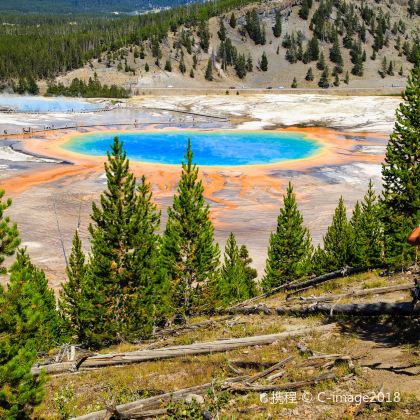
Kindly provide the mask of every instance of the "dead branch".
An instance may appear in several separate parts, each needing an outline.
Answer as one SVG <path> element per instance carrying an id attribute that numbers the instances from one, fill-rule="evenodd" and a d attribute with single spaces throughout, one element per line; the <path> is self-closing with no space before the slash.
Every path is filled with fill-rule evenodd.
<path id="1" fill-rule="evenodd" d="M 266 376 L 282 367 L 293 359 L 293 356 L 290 356 L 285 359 L 275 364 L 269 368 L 257 374 L 256 374 L 249 379 L 247 380 L 247 384 L 250 384 Z"/>

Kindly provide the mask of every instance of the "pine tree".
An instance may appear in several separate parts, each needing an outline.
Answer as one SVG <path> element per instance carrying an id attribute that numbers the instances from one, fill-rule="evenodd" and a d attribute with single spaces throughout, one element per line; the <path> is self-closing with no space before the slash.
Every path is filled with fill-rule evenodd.
<path id="1" fill-rule="evenodd" d="M 294 192 L 291 183 L 289 183 L 286 194 L 283 198 L 284 207 L 280 211 L 277 221 L 277 226 L 276 231 L 271 234 L 265 271 L 265 275 L 262 281 L 263 290 L 267 291 L 289 281 L 297 279 L 307 274 L 310 269 L 310 258 L 312 250 L 311 240 L 308 229 L 303 226 L 303 217 L 298 209 Z"/>
<path id="2" fill-rule="evenodd" d="M 334 83 L 334 86 L 338 87 L 340 84 L 340 82 L 338 74 L 336 74 L 334 80 L 333 85 Z"/>
<path id="3" fill-rule="evenodd" d="M 324 70 L 326 67 L 325 60 L 323 52 L 321 52 L 319 58 L 318 62 L 317 63 L 317 68 L 320 70 Z"/>
<path id="4" fill-rule="evenodd" d="M 146 63 L 145 66 L 145 71 L 148 72 L 149 72 L 150 69 L 148 63 Z"/>
<path id="5" fill-rule="evenodd" d="M 30 373 L 38 352 L 47 351 L 54 346 L 60 344 L 60 325 L 53 292 L 48 286 L 44 273 L 33 265 L 25 251 L 20 250 L 10 272 L 10 280 L 6 291 L 0 295 L 0 417 L 7 419 L 30 419 L 34 407 L 41 402 L 44 394 L 43 387 L 45 380 L 44 374 L 37 378 Z"/>
<path id="6" fill-rule="evenodd" d="M 387 61 L 386 57 L 384 57 L 381 66 L 381 70 L 380 68 L 379 73 L 383 79 L 384 77 L 385 79 L 387 72 Z"/>
<path id="7" fill-rule="evenodd" d="M 138 263 L 136 259 L 138 248 L 136 244 L 137 236 L 142 234 L 138 220 L 138 197 L 136 193 L 136 181 L 129 169 L 129 163 L 122 145 L 116 136 L 111 147 L 111 152 L 107 153 L 108 159 L 104 166 L 107 179 L 107 188 L 101 196 L 99 205 L 92 203 L 92 223 L 89 227 L 91 238 L 91 256 L 86 279 L 85 296 L 84 300 L 88 303 L 85 309 L 85 319 L 89 321 L 86 331 L 88 343 L 94 346 L 99 345 L 106 341 L 111 341 L 126 333 L 126 326 L 136 314 L 131 314 L 131 297 L 137 292 L 138 288 L 142 289 L 136 268 Z"/>
<path id="8" fill-rule="evenodd" d="M 235 302 L 244 300 L 254 296 L 256 292 L 256 287 L 252 280 L 249 282 L 249 274 L 248 274 L 244 263 L 240 256 L 240 251 L 233 233 L 230 234 L 226 243 L 224 257 L 224 263 L 221 269 L 220 275 L 216 285 L 216 298 L 217 302 L 223 305 L 227 305 Z"/>
<path id="9" fill-rule="evenodd" d="M 235 28 L 236 26 L 236 18 L 233 12 L 232 12 L 229 23 L 231 27 L 231 28 Z"/>
<path id="10" fill-rule="evenodd" d="M 350 72 L 346 71 L 345 80 L 344 78 L 344 83 L 348 85 L 349 83 L 349 73 Z"/>
<path id="11" fill-rule="evenodd" d="M 305 75 L 305 80 L 309 81 L 313 81 L 314 79 L 314 77 L 313 72 L 311 67 L 310 67 L 307 72 L 306 77 Z"/>
<path id="12" fill-rule="evenodd" d="M 334 41 L 332 48 L 330 50 L 330 60 L 340 66 L 343 66 L 343 59 L 342 57 L 339 43 L 338 38 Z"/>
<path id="13" fill-rule="evenodd" d="M 267 71 L 268 69 L 268 60 L 265 52 L 263 52 L 262 55 L 261 59 L 261 63 L 260 66 L 262 71 Z"/>
<path id="14" fill-rule="evenodd" d="M 388 75 L 393 76 L 394 76 L 393 62 L 391 61 L 390 60 L 387 72 Z"/>
<path id="15" fill-rule="evenodd" d="M 318 82 L 318 86 L 322 88 L 328 88 L 329 86 L 329 69 L 327 65 L 321 75 L 320 81 Z"/>
<path id="16" fill-rule="evenodd" d="M 67 282 L 63 284 L 60 293 L 60 300 L 59 302 L 61 314 L 67 324 L 67 328 L 71 336 L 77 337 L 77 343 L 84 343 L 86 340 L 86 327 L 84 324 L 84 318 L 83 314 L 84 306 L 83 301 L 86 276 L 86 268 L 85 256 L 82 248 L 82 244 L 77 229 L 73 239 L 72 250 L 66 270 L 67 278 Z"/>
<path id="17" fill-rule="evenodd" d="M 179 67 L 179 71 L 180 69 L 181 74 L 185 74 L 186 70 L 186 67 L 184 59 L 184 54 L 182 50 L 181 52 L 181 57 Z"/>
<path id="18" fill-rule="evenodd" d="M 380 218 L 380 211 L 378 199 L 373 188 L 372 182 L 370 179 L 367 191 L 360 205 L 360 217 L 357 224 L 353 221 L 354 217 L 352 217 L 351 224 L 353 228 L 353 233 L 354 243 L 353 250 L 355 250 L 356 257 L 352 265 L 367 266 L 373 266 L 381 263 L 383 259 L 383 227 Z M 355 208 L 354 214 L 357 212 Z"/>
<path id="19" fill-rule="evenodd" d="M 351 262 L 353 237 L 352 239 L 352 230 L 347 218 L 343 197 L 340 197 L 338 205 L 333 216 L 332 224 L 328 228 L 323 240 L 324 245 L 323 247 L 325 254 L 325 269 L 328 271 L 332 271 L 343 268 Z"/>
<path id="20" fill-rule="evenodd" d="M 213 79 L 213 67 L 211 59 L 209 58 L 205 74 L 205 79 L 209 81 L 212 81 Z"/>
<path id="21" fill-rule="evenodd" d="M 272 29 L 273 31 L 273 35 L 277 38 L 281 37 L 282 29 L 281 13 L 278 11 L 276 11 L 275 16 L 275 24 Z"/>
<path id="22" fill-rule="evenodd" d="M 249 291 L 250 290 L 254 290 L 255 289 L 252 294 L 256 294 L 257 290 L 255 281 L 253 281 L 257 278 L 258 274 L 256 269 L 249 265 L 253 262 L 252 258 L 250 258 L 248 249 L 245 245 L 241 245 L 240 249 L 239 250 L 239 256 L 245 268 L 246 277 Z"/>
<path id="23" fill-rule="evenodd" d="M 252 72 L 253 70 L 253 63 L 251 55 L 249 54 L 247 59 L 246 68 L 247 72 Z"/>
<path id="24" fill-rule="evenodd" d="M 223 18 L 221 17 L 219 21 L 219 30 L 217 33 L 219 38 L 222 42 L 226 40 L 226 27 L 225 29 Z"/>
<path id="25" fill-rule="evenodd" d="M 420 223 L 420 173 L 418 159 L 420 152 L 420 60 L 418 60 L 411 72 L 403 96 L 403 100 L 396 113 L 396 122 L 386 149 L 385 161 L 382 167 L 383 189 L 383 195 L 381 199 L 381 217 L 384 224 L 385 243 L 385 252 L 386 258 L 390 263 L 399 264 L 409 263 L 413 256 L 415 250 L 406 243 L 406 238 L 412 229 Z"/>
<path id="26" fill-rule="evenodd" d="M 195 76 L 193 68 L 191 68 L 190 73 L 190 78 L 194 78 Z"/>
<path id="27" fill-rule="evenodd" d="M 4 261 L 6 256 L 12 256 L 20 243 L 19 234 L 16 224 L 11 222 L 9 217 L 4 214 L 7 209 L 11 206 L 12 202 L 10 198 L 5 201 L 3 199 L 5 191 L 0 189 L 0 274 L 4 274 L 6 270 L 3 266 Z"/>
<path id="28" fill-rule="evenodd" d="M 291 87 L 293 88 L 297 88 L 298 86 L 296 77 L 294 77 Z"/>
<path id="29" fill-rule="evenodd" d="M 170 72 L 172 71 L 172 65 L 170 60 L 168 59 L 165 64 L 164 70 Z"/>
<path id="30" fill-rule="evenodd" d="M 244 55 L 243 54 L 239 54 L 236 60 L 235 67 L 236 73 L 239 78 L 242 79 L 246 76 L 247 71 L 246 64 L 246 60 Z"/>
<path id="31" fill-rule="evenodd" d="M 174 198 L 173 204 L 168 210 L 168 218 L 166 228 L 163 236 L 162 251 L 162 265 L 171 284 L 172 294 L 172 306 L 177 312 L 179 318 L 185 319 L 185 315 L 190 314 L 192 309 L 199 305 L 203 290 L 216 274 L 219 263 L 219 250 L 218 245 L 214 243 L 214 228 L 211 221 L 209 208 L 204 199 L 202 182 L 198 180 L 198 167 L 193 162 L 193 155 L 189 138 L 188 144 L 182 168 L 181 178 L 178 185 L 178 191 Z"/>
<path id="32" fill-rule="evenodd" d="M 163 317 L 170 312 L 168 308 L 168 288 L 167 280 L 163 274 L 159 263 L 161 239 L 158 233 L 161 214 L 152 198 L 151 186 L 143 175 L 137 187 L 137 194 L 135 204 L 135 212 L 131 222 L 133 226 L 132 247 L 132 260 L 131 264 L 133 275 L 127 287 L 127 307 L 130 315 L 124 328 L 125 336 L 134 338 L 150 336 L 154 324 Z"/>

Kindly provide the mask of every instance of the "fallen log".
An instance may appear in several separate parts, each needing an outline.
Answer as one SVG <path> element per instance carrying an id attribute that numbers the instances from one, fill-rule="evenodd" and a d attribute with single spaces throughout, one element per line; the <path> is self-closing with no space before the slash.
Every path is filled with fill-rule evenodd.
<path id="1" fill-rule="evenodd" d="M 373 294 L 384 294 L 399 291 L 410 290 L 415 286 L 411 283 L 407 284 L 397 285 L 377 288 L 348 292 L 350 293 L 338 294 L 332 294 L 328 295 L 316 296 L 306 298 L 302 297 L 293 299 L 293 301 L 313 302 L 325 302 L 337 300 L 350 297 L 358 297 L 367 296 Z M 291 300 L 286 297 L 286 300 L 292 301 Z"/>
<path id="2" fill-rule="evenodd" d="M 348 267 L 325 274 L 319 276 L 305 281 L 293 284 L 289 284 L 286 290 L 296 290 L 305 289 L 316 286 L 329 280 L 338 278 L 345 277 L 363 272 L 369 271 L 373 269 L 382 268 L 386 267 L 385 263 L 380 265 L 373 266 L 367 267 Z"/>
<path id="3" fill-rule="evenodd" d="M 336 324 L 329 324 L 320 326 L 298 329 L 274 334 L 237 338 L 225 339 L 216 341 L 195 343 L 190 345 L 185 345 L 169 347 L 152 350 L 141 350 L 123 353 L 105 354 L 100 354 L 88 357 L 79 366 L 79 370 L 86 370 L 93 368 L 111 366 L 134 363 L 178 357 L 219 352 L 223 352 L 243 347 L 270 344 L 278 340 L 301 336 L 315 332 L 325 332 L 330 331 L 336 328 Z M 48 374 L 55 374 L 65 372 L 71 372 L 76 370 L 74 362 L 63 362 L 44 365 L 34 365 L 32 369 L 32 375 L 39 375 L 43 369 Z"/>
<path id="4" fill-rule="evenodd" d="M 262 294 L 238 303 L 224 310 L 226 314 L 230 312 L 227 310 L 246 306 L 261 299 L 266 298 L 283 291 L 305 289 L 305 290 L 316 285 L 332 279 L 349 276 L 350 275 L 372 270 L 372 269 L 385 268 L 387 264 L 380 264 L 380 265 L 365 267 L 345 267 L 341 269 L 312 278 L 310 278 L 306 281 L 296 280 L 283 284 L 269 291 Z"/>
<path id="5" fill-rule="evenodd" d="M 361 303 L 343 304 L 327 304 L 317 303 L 310 305 L 305 305 L 289 307 L 278 307 L 276 311 L 278 315 L 293 314 L 303 315 L 312 314 L 321 314 L 334 315 L 343 314 L 359 316 L 370 316 L 391 314 L 401 316 L 420 315 L 420 306 L 415 307 L 411 302 L 391 303 L 383 302 L 363 304 Z"/>

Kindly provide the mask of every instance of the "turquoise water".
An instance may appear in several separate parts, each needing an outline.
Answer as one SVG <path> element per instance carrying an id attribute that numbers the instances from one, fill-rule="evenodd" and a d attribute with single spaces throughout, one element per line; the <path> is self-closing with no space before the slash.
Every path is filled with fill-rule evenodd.
<path id="1" fill-rule="evenodd" d="M 180 164 L 185 153 L 188 137 L 190 137 L 195 161 L 200 166 L 231 166 L 261 164 L 266 164 L 309 157 L 318 151 L 321 146 L 315 141 L 300 133 L 285 133 L 269 131 L 248 132 L 232 131 L 160 131 L 158 132 L 102 133 L 95 133 L 76 136 L 62 146 L 67 150 L 83 154 L 97 156 L 104 156 L 116 134 L 122 140 L 128 157 L 133 160 L 153 163 L 174 164 Z"/>
<path id="2" fill-rule="evenodd" d="M 92 110 L 102 108 L 104 107 L 99 104 L 95 104 L 76 99 L 68 98 L 46 98 L 38 96 L 1 95 L 0 96 L 0 108 L 4 108 L 20 112 L 68 112 L 75 111 L 73 112 Z"/>

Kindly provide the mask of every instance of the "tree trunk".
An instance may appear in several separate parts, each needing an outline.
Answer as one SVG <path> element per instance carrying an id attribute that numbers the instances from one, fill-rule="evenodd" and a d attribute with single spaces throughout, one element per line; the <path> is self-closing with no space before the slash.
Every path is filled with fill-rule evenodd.
<path id="1" fill-rule="evenodd" d="M 276 310 L 278 315 L 291 314 L 297 314 L 302 315 L 318 313 L 330 315 L 339 314 L 345 314 L 359 316 L 369 316 L 390 314 L 400 316 L 420 315 L 420 305 L 415 306 L 410 302 L 393 303 L 381 302 L 376 303 L 358 304 L 338 304 L 334 305 L 330 304 L 319 304 L 284 307 L 278 307 Z"/>

